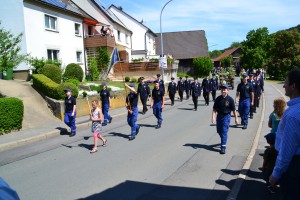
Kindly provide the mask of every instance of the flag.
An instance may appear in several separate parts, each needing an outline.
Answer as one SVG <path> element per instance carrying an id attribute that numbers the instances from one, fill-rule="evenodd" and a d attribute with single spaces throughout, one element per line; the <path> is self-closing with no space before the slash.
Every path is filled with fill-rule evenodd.
<path id="1" fill-rule="evenodd" d="M 118 48 L 114 48 L 111 59 L 110 65 L 108 69 L 107 74 L 108 75 L 110 71 L 116 62 L 120 61 L 119 53 L 117 49 Z"/>

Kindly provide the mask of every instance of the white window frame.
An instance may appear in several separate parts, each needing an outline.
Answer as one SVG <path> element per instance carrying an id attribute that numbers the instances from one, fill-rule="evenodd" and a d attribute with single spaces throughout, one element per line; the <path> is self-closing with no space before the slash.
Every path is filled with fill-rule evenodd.
<path id="1" fill-rule="evenodd" d="M 60 50 L 56 49 L 47 49 L 47 55 L 47 59 L 52 60 L 59 60 L 60 56 Z M 56 54 L 57 59 L 54 59 L 54 52 L 57 52 L 57 56 Z M 51 58 L 49 58 L 49 53 L 48 52 L 51 51 Z"/>
<path id="2" fill-rule="evenodd" d="M 79 23 L 74 23 L 75 32 L 75 36 L 81 36 L 81 24 Z M 76 25 L 78 25 L 79 31 L 78 29 L 78 33 L 76 33 Z"/>
<path id="3" fill-rule="evenodd" d="M 58 18 L 56 16 L 48 15 L 50 14 L 45 14 L 44 17 L 44 24 L 45 22 L 44 26 L 46 30 L 48 30 L 58 32 Z M 51 26 L 51 20 L 50 22 L 51 17 L 53 19 L 55 19 L 54 24 L 55 28 L 54 26 L 54 30 Z M 48 17 L 48 21 L 49 27 L 46 26 L 46 17 Z"/>
<path id="4" fill-rule="evenodd" d="M 78 63 L 82 63 L 82 51 L 76 51 L 76 62 Z M 80 53 L 80 57 L 78 62 L 78 60 L 78 53 Z"/>

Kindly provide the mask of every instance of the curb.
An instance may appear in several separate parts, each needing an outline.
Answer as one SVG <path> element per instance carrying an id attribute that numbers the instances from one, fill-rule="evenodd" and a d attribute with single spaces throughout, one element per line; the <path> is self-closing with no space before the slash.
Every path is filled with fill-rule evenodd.
<path id="1" fill-rule="evenodd" d="M 9 142 L 4 144 L 0 144 L 0 152 L 11 149 L 15 147 L 32 143 L 44 140 L 57 136 L 59 136 L 61 132 L 60 130 L 54 130 L 52 131 L 34 136 L 23 139 L 17 140 L 18 141 Z M 88 122 L 84 122 L 77 124 L 76 125 L 77 129 L 79 127 L 83 127 L 88 126 L 90 125 L 90 121 Z M 127 114 L 127 112 L 122 113 L 118 114 L 112 116 L 112 117 L 116 117 L 121 116 Z M 70 128 L 67 128 L 68 131 L 70 131 Z"/>
<path id="2" fill-rule="evenodd" d="M 265 101 L 264 92 L 263 94 L 263 106 L 262 113 L 258 129 L 257 130 L 255 137 L 253 141 L 251 149 L 241 171 L 236 180 L 231 190 L 231 191 L 227 197 L 226 200 L 236 200 L 242 185 L 246 178 L 254 157 L 256 151 L 258 146 L 259 140 L 261 133 L 262 128 L 265 114 Z"/>

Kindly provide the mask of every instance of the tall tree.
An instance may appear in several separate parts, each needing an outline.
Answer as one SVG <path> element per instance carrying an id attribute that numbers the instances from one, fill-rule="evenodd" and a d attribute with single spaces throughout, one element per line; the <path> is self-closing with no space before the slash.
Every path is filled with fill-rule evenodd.
<path id="1" fill-rule="evenodd" d="M 228 56 L 227 56 L 223 58 L 220 60 L 222 68 L 223 67 L 227 67 L 225 68 L 231 67 L 232 63 L 233 63 L 233 59 L 231 55 L 230 55 Z"/>
<path id="2" fill-rule="evenodd" d="M 275 44 L 271 51 L 271 61 L 268 67 L 268 73 L 275 78 L 283 81 L 286 76 L 287 72 L 296 67 L 300 67 L 300 33 L 295 30 L 292 31 L 281 31 L 277 32 L 274 36 L 274 42 Z"/>
<path id="3" fill-rule="evenodd" d="M 264 28 L 260 28 L 256 30 L 252 30 L 247 34 L 246 39 L 246 40 L 242 42 L 242 49 L 243 53 L 242 58 L 243 67 L 247 69 L 261 68 L 262 67 L 269 61 L 270 55 L 270 51 L 274 43 L 273 38 L 273 37 L 269 35 L 268 29 L 265 26 Z"/>
<path id="4" fill-rule="evenodd" d="M 20 54 L 21 49 L 20 44 L 20 43 L 22 39 L 22 33 L 16 36 L 14 36 L 11 32 L 4 29 L 1 25 L 1 20 L 0 22 L 0 71 L 5 71 L 11 68 L 17 67 L 20 63 L 26 60 L 27 56 L 28 55 L 24 55 Z"/>
<path id="5" fill-rule="evenodd" d="M 212 59 L 217 57 L 221 55 L 223 52 L 220 50 L 214 50 L 210 52 L 209 51 L 209 55 Z"/>

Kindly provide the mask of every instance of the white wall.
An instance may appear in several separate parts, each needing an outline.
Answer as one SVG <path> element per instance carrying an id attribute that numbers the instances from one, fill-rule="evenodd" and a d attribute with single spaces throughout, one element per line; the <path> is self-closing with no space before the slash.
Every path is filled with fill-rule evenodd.
<path id="1" fill-rule="evenodd" d="M 151 34 L 147 33 L 146 36 L 146 43 L 147 55 L 156 55 L 155 40 L 154 36 Z"/>
<path id="2" fill-rule="evenodd" d="M 62 67 L 64 67 L 70 63 L 77 63 L 76 52 L 81 50 L 82 54 L 82 62 L 77 64 L 80 64 L 85 73 L 84 47 L 83 43 L 82 28 L 82 19 L 77 18 L 73 17 L 50 10 L 43 8 L 24 2 L 24 17 L 26 37 L 26 41 L 27 51 L 31 56 L 41 58 L 47 58 L 47 49 L 55 49 L 59 50 L 59 58 L 62 62 Z M 45 14 L 52 16 L 57 17 L 57 25 L 58 29 L 57 32 L 45 30 Z M 75 36 L 75 22 L 81 24 L 81 36 Z"/>
<path id="3" fill-rule="evenodd" d="M 113 7 L 110 7 L 110 9 L 129 29 L 133 32 L 132 37 L 132 50 L 145 50 L 145 34 L 147 30 L 143 26 L 138 24 L 133 20 L 124 15 L 121 11 Z"/>

